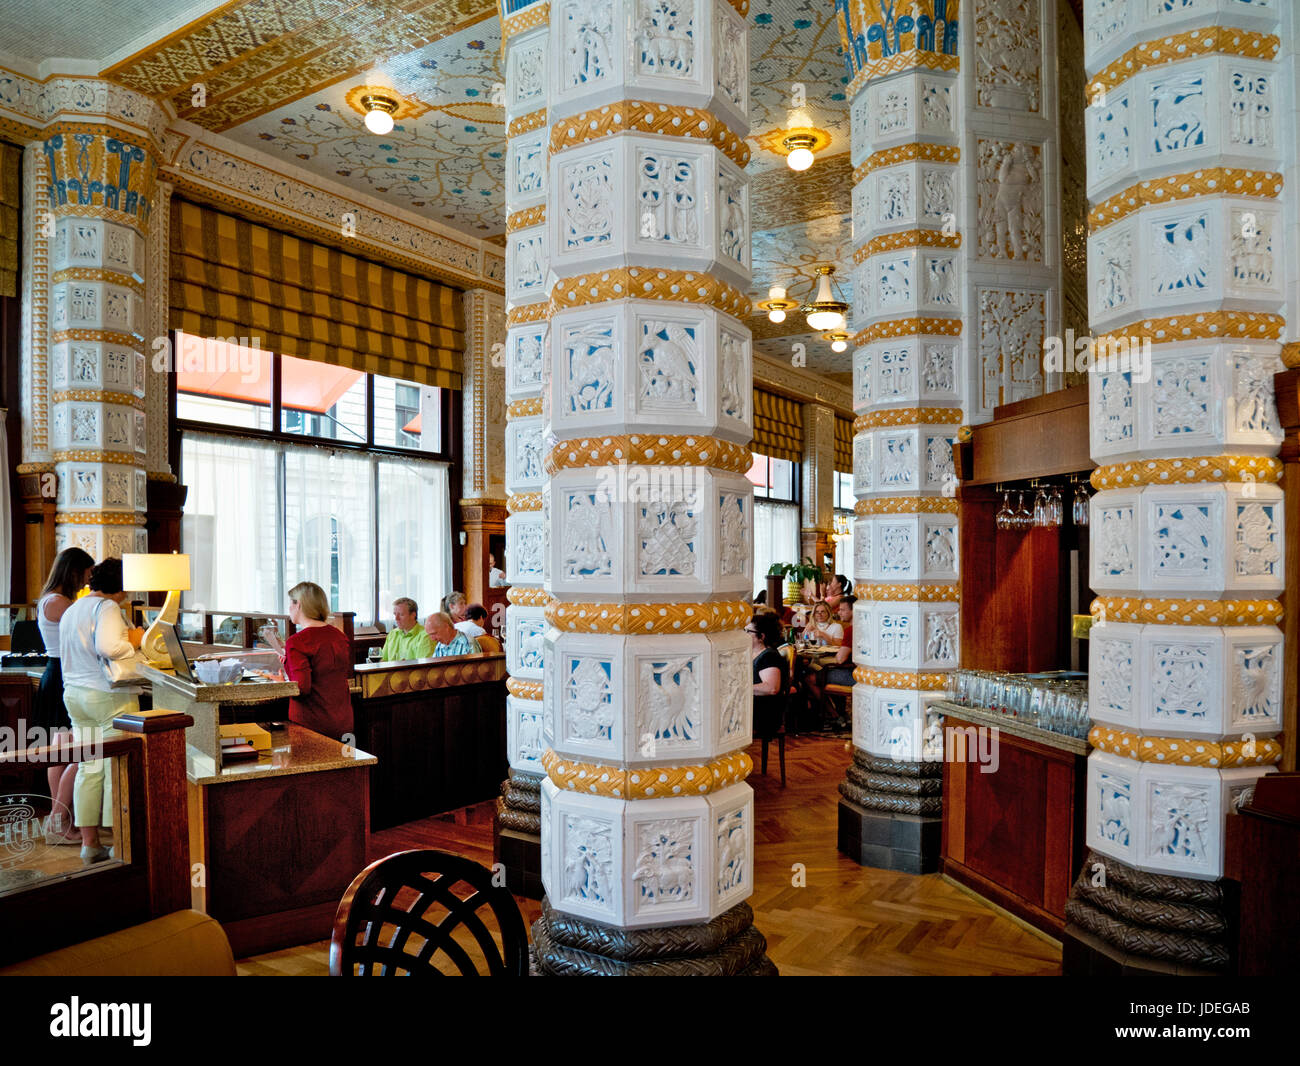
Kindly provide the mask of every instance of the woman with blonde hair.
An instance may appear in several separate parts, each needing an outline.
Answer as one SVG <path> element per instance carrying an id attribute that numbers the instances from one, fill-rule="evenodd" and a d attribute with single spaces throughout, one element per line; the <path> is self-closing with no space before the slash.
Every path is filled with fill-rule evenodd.
<path id="1" fill-rule="evenodd" d="M 298 685 L 299 695 L 289 700 L 289 720 L 339 741 L 354 728 L 348 681 L 352 668 L 350 642 L 342 632 L 329 623 L 330 609 L 326 595 L 320 586 L 311 582 L 301 582 L 289 590 L 289 617 L 297 629 L 286 641 L 280 656 L 287 678 Z"/>

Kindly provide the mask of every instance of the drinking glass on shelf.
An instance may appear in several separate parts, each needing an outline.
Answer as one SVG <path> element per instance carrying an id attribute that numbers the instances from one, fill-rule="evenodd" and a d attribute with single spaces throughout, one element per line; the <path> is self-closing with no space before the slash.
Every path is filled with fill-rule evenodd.
<path id="1" fill-rule="evenodd" d="M 367 653 L 367 663 L 377 663 L 381 661 L 382 652 L 382 648 L 378 647 L 371 647 Z"/>
<path id="2" fill-rule="evenodd" d="M 1087 489 L 1086 482 L 1081 480 L 1076 485 L 1073 504 L 1073 520 L 1076 526 L 1086 527 L 1089 523 L 1089 495 Z"/>
<path id="3" fill-rule="evenodd" d="M 1033 514 L 1028 499 L 1029 494 L 1027 492 L 1018 494 L 1019 501 L 1017 515 L 1017 528 L 1023 531 L 1030 529 L 1033 525 Z"/>
<path id="4" fill-rule="evenodd" d="M 1063 520 L 1063 497 L 1061 485 L 1050 486 L 1048 498 L 1048 511 L 1049 525 L 1053 527 L 1061 527 Z"/>
<path id="5" fill-rule="evenodd" d="M 1012 511 L 1010 505 L 1010 494 L 1003 490 L 1001 507 L 997 512 L 995 516 L 995 525 L 998 530 L 1006 531 L 1013 528 L 1011 524 Z"/>
<path id="6" fill-rule="evenodd" d="M 1050 525 L 1050 516 L 1047 490 L 1040 486 L 1036 491 L 1033 509 L 1032 525 L 1037 528 L 1043 528 Z"/>

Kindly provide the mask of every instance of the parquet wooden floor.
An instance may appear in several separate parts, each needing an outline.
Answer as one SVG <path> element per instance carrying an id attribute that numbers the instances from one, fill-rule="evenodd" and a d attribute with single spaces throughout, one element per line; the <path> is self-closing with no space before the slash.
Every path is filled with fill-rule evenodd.
<path id="1" fill-rule="evenodd" d="M 1059 975 L 1060 950 L 936 875 L 917 876 L 859 867 L 836 851 L 837 786 L 850 759 L 847 740 L 800 736 L 787 740 L 787 788 L 781 789 L 775 747 L 771 750 L 768 776 L 756 772 L 748 779 L 755 792 L 756 830 L 755 891 L 751 899 L 758 927 L 768 939 L 769 955 L 784 975 Z M 488 865 L 492 862 L 491 805 L 486 803 L 372 834 L 371 859 L 399 850 L 428 847 L 453 851 Z M 329 944 L 320 942 L 240 961 L 240 975 L 325 975 Z M 527 924 L 538 915 L 537 902 L 519 899 Z M 796 887 L 796 865 L 802 863 L 804 887 Z M 758 744 L 749 752 L 758 766 Z"/>

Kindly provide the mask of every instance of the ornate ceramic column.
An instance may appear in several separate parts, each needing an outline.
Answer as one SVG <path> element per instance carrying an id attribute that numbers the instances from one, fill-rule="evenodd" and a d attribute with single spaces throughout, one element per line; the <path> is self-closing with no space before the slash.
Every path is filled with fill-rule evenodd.
<path id="1" fill-rule="evenodd" d="M 511 301 L 523 305 L 539 285 L 550 296 L 549 341 L 542 364 L 543 510 L 512 513 L 516 537 L 537 539 L 547 592 L 541 807 L 544 905 L 532 934 L 540 968 L 550 974 L 762 974 L 774 972 L 746 901 L 752 890 L 754 826 L 750 771 L 751 653 L 744 627 L 750 615 L 752 491 L 746 477 L 752 428 L 750 336 L 743 323 L 750 275 L 747 188 L 747 36 L 742 15 L 726 0 L 631 4 L 617 0 L 552 0 L 548 37 L 512 36 L 508 68 L 519 84 L 548 86 L 545 222 L 532 216 L 510 235 Z"/>
<path id="2" fill-rule="evenodd" d="M 56 547 L 79 545 L 98 558 L 146 549 L 146 340 L 150 328 L 145 282 L 158 274 L 150 269 L 147 240 L 156 202 L 156 156 L 163 114 L 149 99 L 106 83 L 54 78 L 44 89 L 54 112 L 38 143 L 28 149 L 35 232 L 25 310 L 24 361 L 29 390 L 25 397 L 25 469 L 52 461 L 57 475 Z"/>
<path id="3" fill-rule="evenodd" d="M 1091 585 L 1097 593 L 1089 654 L 1093 752 L 1087 767 L 1086 837 L 1091 853 L 1067 904 L 1065 969 L 1082 973 L 1120 958 L 1130 970 L 1223 970 L 1230 961 L 1222 876 L 1226 816 L 1278 756 L 1284 650 L 1276 596 L 1283 590 L 1283 520 L 1277 451 L 1282 438 L 1272 392 L 1283 330 L 1284 230 L 1295 232 L 1278 199 L 1293 123 L 1278 121 L 1288 80 L 1278 58 L 1280 5 L 1218 1 L 1190 5 L 1089 2 L 1086 6 L 1090 313 L 1099 359 L 1091 375 L 1091 451 L 1098 466 L 1091 512 Z"/>
<path id="4" fill-rule="evenodd" d="M 545 482 L 542 401 L 549 301 L 547 278 L 548 245 L 545 236 L 549 134 L 547 119 L 547 52 L 549 36 L 549 5 L 508 3 L 501 31 L 506 54 L 505 102 L 507 125 L 506 209 L 507 216 L 505 380 L 506 423 L 504 442 L 507 502 L 505 571 L 510 584 L 505 636 L 508 671 L 507 726 L 509 777 L 503 784 L 495 822 L 495 856 L 505 865 L 511 890 L 536 898 L 542 896 L 540 823 L 543 740 L 543 672 L 546 628 L 543 556 L 546 534 L 542 520 L 542 488 Z"/>

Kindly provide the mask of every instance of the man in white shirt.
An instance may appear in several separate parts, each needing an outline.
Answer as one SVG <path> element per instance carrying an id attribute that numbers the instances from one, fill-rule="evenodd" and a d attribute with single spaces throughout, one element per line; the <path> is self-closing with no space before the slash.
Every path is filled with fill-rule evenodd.
<path id="1" fill-rule="evenodd" d="M 487 618 L 487 612 L 481 604 L 474 604 L 467 607 L 465 619 L 454 623 L 455 628 L 470 638 L 475 638 L 486 635 L 487 631 L 482 624 Z"/>

